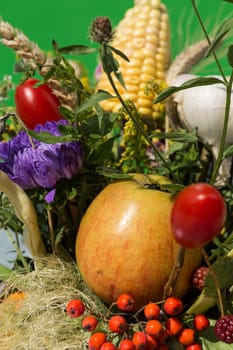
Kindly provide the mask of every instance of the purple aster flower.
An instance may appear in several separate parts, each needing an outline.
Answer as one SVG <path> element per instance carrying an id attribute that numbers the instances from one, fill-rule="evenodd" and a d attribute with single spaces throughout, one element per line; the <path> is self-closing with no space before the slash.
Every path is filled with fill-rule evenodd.
<path id="1" fill-rule="evenodd" d="M 63 143 L 49 144 L 33 139 L 33 144 L 25 131 L 20 131 L 16 137 L 9 141 L 0 143 L 0 170 L 6 172 L 10 178 L 24 189 L 29 189 L 41 187 L 50 189 L 53 188 L 60 179 L 65 178 L 69 179 L 78 173 L 82 167 L 84 159 L 84 152 L 80 141 L 74 141 Z M 35 129 L 36 132 L 48 132 L 56 136 L 61 135 L 58 129 L 58 124 L 67 124 L 68 122 L 64 120 L 61 120 L 57 122 L 48 122 L 44 125 L 38 125 Z"/>

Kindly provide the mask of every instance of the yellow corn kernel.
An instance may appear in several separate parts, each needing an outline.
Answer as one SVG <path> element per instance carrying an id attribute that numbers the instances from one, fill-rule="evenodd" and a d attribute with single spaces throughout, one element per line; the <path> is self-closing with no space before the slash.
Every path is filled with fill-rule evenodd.
<path id="1" fill-rule="evenodd" d="M 155 81 L 160 80 L 164 81 L 170 58 L 170 48 L 169 19 L 166 7 L 160 0 L 135 0 L 135 6 L 127 10 L 124 17 L 118 25 L 115 31 L 115 36 L 111 45 L 126 54 L 129 59 L 129 63 L 118 56 L 116 58 L 119 63 L 121 72 L 125 83 L 126 89 L 122 88 L 119 82 L 113 77 L 115 84 L 123 99 L 130 99 L 135 105 L 144 120 L 153 125 L 153 120 L 161 115 L 161 106 L 152 104 L 157 92 L 152 91 L 148 94 L 145 93 L 145 88 L 150 81 Z M 112 99 L 101 102 L 103 109 L 110 112 L 115 111 L 121 107 L 117 99 Z M 103 73 L 97 85 L 97 89 L 102 89 L 114 94 L 110 84 L 105 73 Z"/>

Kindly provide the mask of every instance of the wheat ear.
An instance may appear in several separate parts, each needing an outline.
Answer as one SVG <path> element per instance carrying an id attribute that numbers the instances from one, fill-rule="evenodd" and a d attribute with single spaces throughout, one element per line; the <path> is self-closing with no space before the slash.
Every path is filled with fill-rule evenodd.
<path id="1" fill-rule="evenodd" d="M 53 61 L 50 56 L 48 58 L 44 51 L 40 49 L 38 45 L 32 41 L 21 31 L 14 27 L 9 23 L 0 19 L 0 35 L 2 44 L 14 50 L 18 56 L 22 59 L 25 64 L 30 67 L 34 70 L 38 70 L 41 76 L 45 76 L 52 67 L 53 65 Z M 76 94 L 72 93 L 67 93 L 65 87 L 61 85 L 59 81 L 52 76 L 48 81 L 48 85 L 50 86 L 54 93 L 58 98 L 63 106 L 72 109 L 76 106 L 77 101 Z"/>

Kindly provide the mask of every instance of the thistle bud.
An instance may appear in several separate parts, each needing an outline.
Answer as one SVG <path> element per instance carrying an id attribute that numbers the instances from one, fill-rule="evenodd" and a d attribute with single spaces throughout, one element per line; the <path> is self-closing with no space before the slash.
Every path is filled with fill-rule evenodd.
<path id="1" fill-rule="evenodd" d="M 105 44 L 112 40 L 113 36 L 112 27 L 111 22 L 109 18 L 104 16 L 99 16 L 93 21 L 91 26 L 90 29 L 90 40 L 94 41 L 92 42 L 97 42 L 101 44 Z"/>

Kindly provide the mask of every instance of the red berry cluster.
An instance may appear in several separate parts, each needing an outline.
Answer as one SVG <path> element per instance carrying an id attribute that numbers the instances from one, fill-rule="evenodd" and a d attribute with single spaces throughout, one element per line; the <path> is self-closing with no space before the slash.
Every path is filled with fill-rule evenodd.
<path id="1" fill-rule="evenodd" d="M 150 302 L 137 312 L 133 313 L 135 302 L 133 297 L 129 294 L 123 294 L 119 296 L 114 304 L 117 308 L 116 313 L 110 313 L 105 320 L 105 328 L 102 323 L 98 331 L 98 320 L 96 316 L 92 315 L 84 315 L 81 324 L 83 331 L 91 332 L 88 342 L 88 349 L 93 350 L 169 350 L 169 344 L 172 340 L 177 342 L 187 350 L 202 350 L 201 344 L 195 341 L 195 330 L 201 331 L 205 329 L 209 326 L 209 321 L 205 315 L 196 315 L 192 321 L 192 326 L 189 326 L 182 322 L 181 317 L 183 310 L 183 304 L 180 299 L 173 297 L 168 297 L 164 302 L 162 306 L 156 303 Z M 68 315 L 73 318 L 78 317 L 84 314 L 85 307 L 82 301 L 76 299 L 68 302 L 66 309 Z"/>

